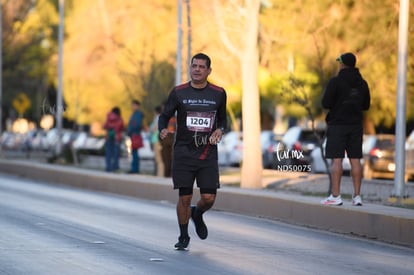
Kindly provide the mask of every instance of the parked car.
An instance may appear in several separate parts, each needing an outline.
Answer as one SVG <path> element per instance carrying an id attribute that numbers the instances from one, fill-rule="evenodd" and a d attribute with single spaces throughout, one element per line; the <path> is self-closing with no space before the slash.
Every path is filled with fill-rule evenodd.
<path id="1" fill-rule="evenodd" d="M 16 150 L 21 148 L 21 146 L 23 139 L 22 134 L 15 133 L 6 131 L 2 133 L 1 138 L 1 143 L 2 149 L 9 150 Z"/>
<path id="2" fill-rule="evenodd" d="M 154 159 L 154 153 L 151 147 L 150 138 L 150 134 L 151 133 L 142 131 L 141 133 L 143 140 L 143 147 L 141 147 L 138 151 L 140 159 L 150 160 Z M 125 151 L 129 156 L 131 153 L 131 141 L 129 137 L 126 137 L 121 149 L 122 151 L 126 150 Z"/>
<path id="3" fill-rule="evenodd" d="M 218 162 L 220 166 L 239 166 L 243 159 L 243 147 L 244 149 L 243 140 L 243 133 L 236 131 L 232 131 L 227 133 L 223 136 L 222 140 L 218 145 Z M 264 167 L 266 168 L 267 162 L 268 160 L 266 155 L 269 148 L 273 142 L 274 133 L 270 130 L 266 130 L 261 132 L 260 137 L 262 157 Z"/>
<path id="4" fill-rule="evenodd" d="M 104 155 L 105 138 L 101 137 L 96 137 L 92 136 L 85 132 L 79 132 L 72 144 L 73 149 L 80 153 L 80 154 L 91 155 Z"/>
<path id="5" fill-rule="evenodd" d="M 373 135 L 367 136 L 364 142 L 363 149 L 364 158 L 363 175 L 365 179 L 382 178 L 394 178 L 395 166 L 396 168 L 394 159 L 395 155 L 395 135 L 391 134 L 381 134 L 377 135 Z"/>
<path id="6" fill-rule="evenodd" d="M 265 149 L 263 153 L 263 164 L 264 168 L 271 169 L 277 169 L 278 165 L 283 165 L 288 163 L 286 159 L 281 159 L 278 156 L 277 152 L 279 151 L 283 151 L 287 150 L 285 145 L 282 141 L 283 135 L 278 134 L 274 134 L 269 138 L 271 138 L 270 143 Z"/>
<path id="7" fill-rule="evenodd" d="M 287 159 L 289 164 L 296 165 L 309 165 L 311 162 L 311 152 L 319 145 L 317 145 L 323 138 L 325 134 L 325 129 L 315 129 L 315 130 L 303 128 L 299 126 L 296 126 L 289 128 L 283 136 L 282 141 L 286 148 L 284 152 L 278 152 L 284 154 L 283 157 Z"/>
<path id="8" fill-rule="evenodd" d="M 238 131 L 231 131 L 223 135 L 221 142 L 218 145 L 218 164 L 221 166 L 239 166 L 242 160 L 243 145 L 242 140 L 242 133 Z"/>
<path id="9" fill-rule="evenodd" d="M 46 151 L 50 149 L 50 146 L 46 137 L 47 137 L 47 132 L 43 130 L 39 129 L 40 130 L 34 130 L 28 133 L 30 137 L 30 145 L 32 150 L 41 151 Z"/>
<path id="10" fill-rule="evenodd" d="M 406 140 L 405 152 L 406 154 L 406 172 L 409 176 L 410 178 L 414 178 L 414 129 L 410 134 Z"/>
<path id="11" fill-rule="evenodd" d="M 382 178 L 386 178 L 393 179 L 396 167 L 395 158 L 395 135 L 391 134 L 381 134 L 368 136 L 364 142 L 363 148 L 364 154 L 364 165 L 363 174 L 365 179 Z M 414 136 L 414 135 L 408 137 L 406 141 L 405 148 L 405 180 L 411 179 L 414 175 L 414 147 L 411 140 Z"/>

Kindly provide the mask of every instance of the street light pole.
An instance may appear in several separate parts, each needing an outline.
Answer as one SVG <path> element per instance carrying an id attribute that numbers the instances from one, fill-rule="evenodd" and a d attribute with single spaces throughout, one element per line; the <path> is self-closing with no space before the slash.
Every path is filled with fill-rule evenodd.
<path id="1" fill-rule="evenodd" d="M 58 82 L 57 101 L 56 124 L 57 129 L 58 133 L 58 139 L 56 151 L 56 156 L 60 156 L 62 149 L 62 144 L 61 140 L 62 132 L 62 125 L 63 103 L 63 83 L 62 79 L 63 69 L 63 44 L 64 22 L 64 0 L 59 0 L 59 21 L 58 44 Z"/>
<path id="2" fill-rule="evenodd" d="M 192 52 L 191 44 L 192 42 L 192 34 L 191 15 L 190 0 L 186 0 L 187 14 L 187 68 L 191 62 Z M 187 69 L 187 81 L 188 80 L 191 78 L 189 69 Z"/>
<path id="3" fill-rule="evenodd" d="M 181 83 L 182 79 L 182 28 L 182 0 L 176 0 L 178 1 L 177 22 L 178 25 L 177 30 L 178 34 L 177 35 L 177 44 L 176 63 L 176 67 L 175 84 L 178 85 Z"/>
<path id="4" fill-rule="evenodd" d="M 398 61 L 397 84 L 396 116 L 396 132 L 395 155 L 395 159 L 396 167 L 394 181 L 394 194 L 399 200 L 404 196 L 405 168 L 405 156 L 406 116 L 406 93 L 407 71 L 407 50 L 409 8 L 409 0 L 400 0 L 399 17 L 399 28 L 398 51 Z"/>
<path id="5" fill-rule="evenodd" d="M 3 91 L 2 80 L 2 71 L 3 61 L 2 57 L 3 51 L 2 35 L 3 31 L 2 24 L 2 1 L 0 0 L 0 135 L 2 134 L 2 130 L 3 124 L 2 125 L 3 117 L 2 98 Z"/>

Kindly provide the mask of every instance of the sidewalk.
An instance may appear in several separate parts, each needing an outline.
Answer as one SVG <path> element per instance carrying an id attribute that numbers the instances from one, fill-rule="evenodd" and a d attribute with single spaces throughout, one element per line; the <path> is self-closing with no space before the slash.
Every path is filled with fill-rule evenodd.
<path id="1" fill-rule="evenodd" d="M 319 204 L 320 198 L 313 195 L 302 195 L 303 190 L 310 189 L 317 192 L 320 188 L 326 188 L 326 184 L 322 180 L 323 175 L 309 175 L 305 177 L 301 175 L 292 175 L 287 179 L 283 179 L 272 171 L 265 170 L 263 178 L 269 188 L 261 189 L 243 189 L 233 185 L 241 178 L 235 174 L 222 174 L 222 186 L 213 209 L 272 219 L 303 226 L 369 238 L 396 244 L 414 247 L 414 210 L 369 203 L 364 201 L 364 206 L 360 207 L 352 206 L 350 202 L 344 200 L 344 205 L 339 207 L 331 206 L 324 206 Z M 27 178 L 91 190 L 111 193 L 152 200 L 176 203 L 177 195 L 172 189 L 171 179 L 147 175 L 116 174 L 65 165 L 49 164 L 22 160 L 0 159 L 0 172 L 7 173 Z M 198 192 L 195 192 L 195 200 L 198 196 Z M 322 197 L 327 192 L 323 191 Z"/>
<path id="2" fill-rule="evenodd" d="M 329 188 L 329 180 L 328 175 L 324 174 L 301 173 L 289 172 L 279 172 L 275 170 L 263 170 L 262 187 L 270 191 L 288 193 L 314 197 L 315 201 L 319 201 L 326 196 Z M 372 203 L 384 205 L 396 205 L 396 199 L 392 197 L 395 183 L 391 180 L 377 180 L 363 180 L 361 188 L 361 194 L 363 199 L 363 203 Z M 240 187 L 240 169 L 233 167 L 220 167 L 220 181 L 222 185 Z M 41 152 L 32 152 L 28 158 L 25 152 L 5 151 L 1 157 L 9 159 L 18 159 L 46 163 L 48 155 Z M 83 155 L 81 163 L 79 167 L 86 169 L 97 170 L 103 171 L 105 166 L 105 160 L 103 156 Z M 414 210 L 414 182 L 408 182 L 405 186 L 405 190 L 406 198 L 402 200 L 404 206 Z M 344 199 L 350 199 L 353 193 L 352 179 L 348 176 L 343 176 L 341 184 L 341 194 Z M 154 159 L 141 159 L 141 173 L 149 175 L 154 175 Z M 129 170 L 131 160 L 123 156 L 120 160 L 121 173 Z"/>
<path id="3" fill-rule="evenodd" d="M 329 189 L 329 178 L 327 174 L 323 174 L 278 172 L 274 170 L 263 170 L 262 185 L 266 190 L 277 192 L 281 192 L 293 194 L 298 194 L 303 196 L 314 197 L 315 201 L 319 201 L 326 196 Z M 371 203 L 383 205 L 393 205 L 397 201 L 392 196 L 394 188 L 394 182 L 391 180 L 384 180 L 379 179 L 375 180 L 362 180 L 361 195 L 363 199 L 363 203 Z M 232 171 L 224 171 L 220 178 L 223 185 L 240 186 L 240 174 L 235 170 Z M 343 176 L 341 182 L 341 194 L 343 198 L 351 200 L 353 193 L 353 184 L 350 176 Z M 405 192 L 409 196 L 403 200 L 404 206 L 414 210 L 414 195 L 414 182 L 408 182 L 405 186 Z"/>

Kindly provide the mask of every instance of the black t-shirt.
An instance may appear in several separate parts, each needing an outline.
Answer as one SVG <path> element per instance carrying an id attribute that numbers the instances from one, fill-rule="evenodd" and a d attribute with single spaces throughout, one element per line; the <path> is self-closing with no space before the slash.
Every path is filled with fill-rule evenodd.
<path id="1" fill-rule="evenodd" d="M 205 88 L 199 89 L 193 88 L 190 82 L 177 86 L 171 91 L 162 113 L 159 118 L 159 130 L 167 128 L 170 117 L 177 115 L 177 127 L 175 147 L 175 155 L 182 150 L 190 154 L 192 158 L 203 159 L 217 159 L 217 146 L 209 143 L 209 138 L 212 132 L 218 128 L 226 128 L 227 124 L 226 113 L 226 93 L 224 89 L 208 82 Z"/>

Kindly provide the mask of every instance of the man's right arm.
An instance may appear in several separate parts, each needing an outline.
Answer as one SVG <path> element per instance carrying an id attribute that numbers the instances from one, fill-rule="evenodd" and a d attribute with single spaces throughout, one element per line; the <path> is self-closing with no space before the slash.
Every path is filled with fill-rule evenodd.
<path id="1" fill-rule="evenodd" d="M 335 89 L 336 85 L 335 82 L 335 78 L 332 78 L 328 83 L 325 89 L 322 99 L 322 107 L 325 109 L 331 109 L 334 105 Z"/>
<path id="2" fill-rule="evenodd" d="M 168 124 L 170 119 L 175 113 L 177 106 L 177 102 L 176 97 L 175 90 L 172 90 L 169 95 L 166 103 L 164 107 L 163 112 L 159 115 L 158 122 L 158 129 L 160 134 L 160 138 L 163 139 L 168 136 Z"/>

